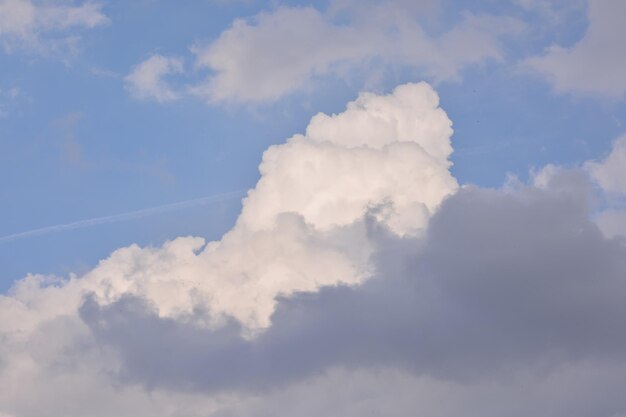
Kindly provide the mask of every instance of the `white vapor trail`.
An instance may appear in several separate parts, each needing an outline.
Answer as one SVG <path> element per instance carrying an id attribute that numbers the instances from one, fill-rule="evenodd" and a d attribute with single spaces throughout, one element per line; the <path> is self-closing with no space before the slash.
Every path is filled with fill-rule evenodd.
<path id="1" fill-rule="evenodd" d="M 0 243 L 5 243 L 21 239 L 88 227 L 93 226 L 141 218 L 148 216 L 181 209 L 211 204 L 228 200 L 238 197 L 243 196 L 246 190 L 238 190 L 195 199 L 148 208 L 138 210 L 125 213 L 82 220 L 70 223 L 54 225 L 13 234 L 0 237 Z"/>

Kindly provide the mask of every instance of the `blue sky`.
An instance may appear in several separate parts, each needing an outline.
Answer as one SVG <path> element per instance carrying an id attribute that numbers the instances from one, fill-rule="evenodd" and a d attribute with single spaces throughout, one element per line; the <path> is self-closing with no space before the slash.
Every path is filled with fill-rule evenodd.
<path id="1" fill-rule="evenodd" d="M 626 415 L 626 402 L 618 391 L 597 389 L 626 384 L 622 333 L 626 235 L 626 6 L 621 0 L 338 0 L 316 1 L 201 0 L 180 2 L 161 0 L 0 0 L 0 341 L 0 417 L 47 416 L 312 416 L 413 415 L 462 416 L 540 415 L 551 416 Z"/>

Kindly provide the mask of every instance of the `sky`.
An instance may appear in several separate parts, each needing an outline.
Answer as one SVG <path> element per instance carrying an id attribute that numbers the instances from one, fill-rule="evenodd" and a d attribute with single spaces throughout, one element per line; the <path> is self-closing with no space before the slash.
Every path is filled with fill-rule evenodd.
<path id="1" fill-rule="evenodd" d="M 316 1 L 201 0 L 193 1 L 0 0 L 0 417 L 131 416 L 135 417 L 320 416 L 549 417 L 626 416 L 625 382 L 626 211 L 626 3 L 619 0 L 338 0 Z"/>

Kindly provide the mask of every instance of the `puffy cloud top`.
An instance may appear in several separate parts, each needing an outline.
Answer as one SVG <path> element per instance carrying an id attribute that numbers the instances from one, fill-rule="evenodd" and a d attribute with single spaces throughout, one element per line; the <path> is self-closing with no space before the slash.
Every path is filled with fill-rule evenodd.
<path id="1" fill-rule="evenodd" d="M 296 135 L 283 145 L 272 147 L 265 153 L 260 169 L 263 176 L 255 189 L 249 193 L 239 223 L 253 230 L 268 229 L 281 212 L 292 212 L 300 214 L 306 222 L 318 229 L 324 230 L 353 223 L 369 211 L 399 235 L 414 234 L 425 226 L 427 220 L 444 198 L 456 189 L 457 183 L 448 171 L 451 164 L 448 159 L 452 149 L 450 142 L 451 124 L 444 111 L 438 107 L 438 96 L 427 83 L 401 85 L 390 95 L 361 94 L 357 100 L 348 104 L 346 112 L 331 116 L 319 114 L 312 118 L 305 135 Z"/>

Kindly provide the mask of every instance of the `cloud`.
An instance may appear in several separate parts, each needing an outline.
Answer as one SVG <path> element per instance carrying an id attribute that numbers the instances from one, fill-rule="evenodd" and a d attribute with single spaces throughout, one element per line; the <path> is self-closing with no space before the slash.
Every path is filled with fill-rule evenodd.
<path id="1" fill-rule="evenodd" d="M 269 327 L 277 298 L 334 285 L 356 285 L 372 275 L 371 255 L 375 248 L 368 231 L 374 223 L 387 228 L 392 235 L 406 238 L 423 234 L 428 221 L 444 198 L 455 191 L 458 185 L 449 172 L 451 122 L 438 106 L 438 96 L 427 83 L 401 85 L 388 95 L 362 94 L 339 115 L 315 115 L 304 134 L 294 136 L 281 145 L 273 146 L 264 153 L 259 183 L 248 194 L 236 226 L 219 241 L 206 243 L 202 238 L 180 237 L 157 248 L 132 246 L 119 249 L 84 276 L 61 279 L 33 274 L 16 283 L 9 294 L 0 298 L 0 333 L 5 342 L 0 349 L 0 385 L 27 386 L 50 393 L 49 383 L 56 387 L 50 397 L 40 398 L 41 407 L 63 410 L 63 403 L 55 398 L 92 397 L 108 403 L 101 409 L 117 415 L 130 404 L 140 403 L 143 411 L 157 408 L 140 386 L 126 389 L 114 403 L 103 400 L 113 395 L 112 379 L 124 365 L 116 350 L 99 340 L 78 314 L 80 308 L 86 321 L 89 315 L 84 299 L 88 295 L 97 308 L 117 307 L 128 300 L 137 300 L 153 307 L 155 323 L 190 323 L 202 333 L 233 322 L 249 338 Z M 32 404 L 20 395 L 0 394 L 0 405 L 18 415 L 38 415 Z M 88 403 L 76 400 L 69 411 L 58 411 L 62 415 L 84 414 Z M 166 390 L 150 396 L 176 397 L 182 394 Z M 172 415 L 164 408 L 154 415 Z"/>
<path id="2" fill-rule="evenodd" d="M 626 135 L 622 135 L 614 141 L 611 151 L 604 159 L 586 162 L 584 166 L 599 187 L 603 190 L 605 199 L 606 208 L 597 215 L 596 222 L 607 237 L 626 236 L 626 211 L 623 204 L 626 198 Z"/>
<path id="3" fill-rule="evenodd" d="M 6 51 L 22 48 L 37 50 L 43 52 L 50 49 L 56 49 L 62 46 L 71 46 L 76 42 L 77 38 L 71 31 L 77 29 L 89 29 L 106 24 L 110 21 L 102 12 L 102 4 L 94 2 L 87 1 L 75 6 L 71 3 L 47 2 L 27 0 L 0 0 L 0 43 Z"/>
<path id="4" fill-rule="evenodd" d="M 173 58 L 153 57 L 137 66 L 127 80 L 132 87 L 147 78 L 148 88 L 131 88 L 141 97 L 164 101 L 180 97 L 182 93 L 201 97 L 211 103 L 264 103 L 273 102 L 296 92 L 312 89 L 317 79 L 328 76 L 348 79 L 371 78 L 372 73 L 384 74 L 388 70 L 407 69 L 435 82 L 459 80 L 465 68 L 492 60 L 499 61 L 504 59 L 502 40 L 505 36 L 518 34 L 525 29 L 523 23 L 513 18 L 463 12 L 454 26 L 436 35 L 429 34 L 420 23 L 424 16 L 436 17 L 437 1 L 409 2 L 403 0 L 355 2 L 351 0 L 335 0 L 323 11 L 310 7 L 279 6 L 273 10 L 262 12 L 248 19 L 237 19 L 212 42 L 195 44 L 191 49 L 195 56 L 195 69 L 197 73 L 208 74 L 203 82 L 192 81 L 175 92 L 160 78 L 172 72 L 182 72 L 180 68 L 173 69 L 167 63 Z M 144 68 L 146 75 L 134 75 Z"/>
<path id="5" fill-rule="evenodd" d="M 431 36 L 420 26 L 410 8 L 402 2 L 374 2 L 365 7 L 347 2 L 338 9 L 350 17 L 347 23 L 340 23 L 331 12 L 325 14 L 311 7 L 280 7 L 271 12 L 264 12 L 249 20 L 237 20 L 212 43 L 194 48 L 198 67 L 208 69 L 213 73 L 205 83 L 196 87 L 195 92 L 211 102 L 270 102 L 297 91 L 309 88 L 315 78 L 327 75 L 344 76 L 380 62 L 384 65 L 399 64 L 416 70 L 435 81 L 456 80 L 464 67 L 481 63 L 489 59 L 499 60 L 503 58 L 499 38 L 503 35 L 520 32 L 522 23 L 509 18 L 465 13 L 459 24 L 439 36 Z"/>
<path id="6" fill-rule="evenodd" d="M 626 247 L 620 239 L 606 238 L 594 222 L 589 205 L 594 190 L 584 169 L 548 168 L 536 174 L 532 184 L 510 184 L 498 190 L 458 185 L 449 172 L 451 124 L 429 84 L 403 84 L 387 95 L 363 93 L 339 115 L 314 115 L 305 132 L 265 151 L 259 183 L 249 192 L 235 226 L 219 242 L 184 236 L 157 247 L 122 247 L 82 277 L 59 278 L 32 274 L 15 283 L 9 294 L 0 296 L 0 411 L 13 416 L 251 416 L 341 416 L 426 414 L 444 417 L 467 416 L 536 415 L 550 417 L 625 414 L 626 404 L 620 389 L 626 379 L 623 299 L 626 295 Z"/>
<path id="7" fill-rule="evenodd" d="M 164 79 L 165 76 L 183 73 L 183 65 L 182 60 L 175 58 L 170 58 L 159 55 L 153 55 L 133 68 L 132 70 L 124 79 L 127 88 L 134 97 L 140 99 L 151 99 L 160 102 L 165 102 L 174 100 L 180 97 L 180 93 L 174 90 Z"/>
<path id="8" fill-rule="evenodd" d="M 546 77 L 558 92 L 623 98 L 626 88 L 626 79 L 623 75 L 626 70 L 626 54 L 622 41 L 626 35 L 626 30 L 622 23 L 623 17 L 626 13 L 626 3 L 619 0 L 590 0 L 588 16 L 589 20 L 589 26 L 583 38 L 572 46 L 566 47 L 554 45 L 547 49 L 544 55 L 527 59 L 526 64 Z"/>
<path id="9" fill-rule="evenodd" d="M 626 238 L 626 210 L 620 209 L 608 209 L 598 214 L 596 218 L 596 222 L 604 234 L 609 238 L 621 237 Z"/>
<path id="10" fill-rule="evenodd" d="M 282 300 L 273 316 L 271 327 L 253 339 L 245 339 L 236 324 L 205 330 L 170 319 L 159 319 L 153 308 L 140 300 L 125 298 L 102 308 L 90 299 L 81 307 L 81 315 L 101 343 L 116 347 L 125 361 L 121 376 L 153 386 L 192 388 L 209 391 L 271 388 L 309 377 L 332 368 L 394 368 L 440 379 L 467 383 L 516 371 L 549 372 L 573 363 L 623 361 L 626 339 L 620 330 L 626 316 L 621 302 L 626 294 L 626 248 L 617 241 L 605 239 L 587 214 L 586 196 L 579 194 L 575 176 L 543 190 L 528 186 L 510 193 L 468 188 L 447 199 L 433 218 L 425 242 L 383 236 L 376 246 L 384 249 L 376 258 L 377 276 L 359 286 L 326 287 L 316 293 L 296 295 Z"/>
<path id="11" fill-rule="evenodd" d="M 213 316 L 231 315 L 251 328 L 268 326 L 277 294 L 287 295 L 295 291 L 313 291 L 321 286 L 339 283 L 357 284 L 368 275 L 368 259 L 372 249 L 366 237 L 368 216 L 402 236 L 422 233 L 427 221 L 443 199 L 457 188 L 456 182 L 449 172 L 451 124 L 445 113 L 438 106 L 438 96 L 427 83 L 401 85 L 390 95 L 363 94 L 342 113 L 331 116 L 319 114 L 313 118 L 305 135 L 295 135 L 284 144 L 273 146 L 264 153 L 259 182 L 244 201 L 242 212 L 234 228 L 219 241 L 206 243 L 201 238 L 179 238 L 159 248 L 139 248 L 135 246 L 119 249 L 83 278 L 66 283 L 64 293 L 74 295 L 58 305 L 59 311 L 67 313 L 78 307 L 82 296 L 91 292 L 96 293 L 99 302 L 115 300 L 128 292 L 144 297 L 159 306 L 160 315 L 166 317 L 186 317 L 198 309 L 209 308 Z M 22 286 L 46 286 L 46 278 L 33 276 L 15 287 L 20 295 Z"/>
<path id="12" fill-rule="evenodd" d="M 586 167 L 602 189 L 611 194 L 618 195 L 626 195 L 626 134 L 616 139 L 609 155 L 603 161 L 591 161 L 586 164 Z"/>
<path id="13" fill-rule="evenodd" d="M 20 103 L 26 99 L 24 94 L 19 87 L 15 86 L 6 89 L 0 89 L 0 118 L 7 117 Z"/>
<path id="14" fill-rule="evenodd" d="M 279 212 L 284 211 L 299 213 L 306 222 L 322 230 L 348 225 L 362 217 L 368 209 L 380 208 L 375 215 L 400 235 L 416 232 L 423 227 L 442 199 L 456 189 L 457 184 L 448 171 L 451 164 L 448 159 L 452 151 L 449 138 L 452 134 L 451 123 L 444 111 L 438 107 L 439 101 L 437 94 L 425 83 L 400 86 L 389 97 L 366 93 L 348 105 L 346 111 L 338 115 L 319 114 L 313 117 L 304 135 L 296 135 L 289 139 L 286 145 L 272 147 L 265 152 L 260 169 L 262 176 L 255 190 L 250 193 L 239 221 L 252 229 L 267 228 Z"/>

